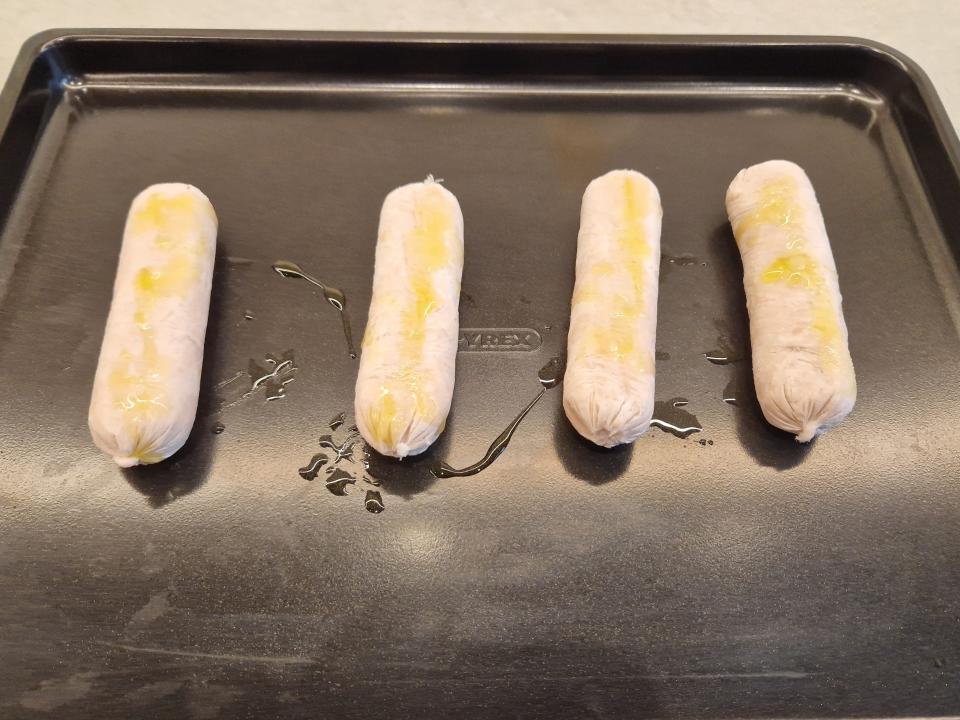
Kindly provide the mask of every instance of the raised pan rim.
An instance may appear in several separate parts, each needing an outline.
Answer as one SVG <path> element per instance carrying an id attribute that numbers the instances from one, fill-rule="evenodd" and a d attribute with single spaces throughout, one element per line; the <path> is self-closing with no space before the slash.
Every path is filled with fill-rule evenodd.
<path id="1" fill-rule="evenodd" d="M 902 52 L 886 44 L 866 38 L 851 36 L 771 35 L 589 34 L 467 33 L 245 30 L 91 28 L 87 29 L 52 28 L 36 33 L 26 39 L 14 61 L 9 75 L 0 92 L 0 139 L 4 134 L 19 95 L 35 60 L 50 50 L 67 43 L 78 41 L 142 40 L 147 41 L 188 40 L 261 40 L 285 42 L 369 42 L 474 44 L 478 43 L 513 45 L 520 44 L 543 45 L 620 44 L 662 46 L 736 47 L 839 47 L 864 49 L 881 61 L 893 66 L 915 87 L 933 123 L 936 134 L 946 154 L 953 173 L 960 179 L 960 139 L 930 78 L 917 62 Z"/>

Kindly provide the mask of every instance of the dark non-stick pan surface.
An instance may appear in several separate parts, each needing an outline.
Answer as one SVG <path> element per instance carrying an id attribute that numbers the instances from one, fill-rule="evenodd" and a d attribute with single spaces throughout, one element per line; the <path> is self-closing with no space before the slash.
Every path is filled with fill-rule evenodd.
<path id="1" fill-rule="evenodd" d="M 925 76 L 898 53 L 862 40 L 400 36 L 244 33 L 60 32 L 30 40 L 0 101 L 0 216 L 0 716 L 7 718 L 540 718 L 933 716 L 960 713 L 960 294 L 957 283 L 960 207 L 956 138 Z M 446 432 L 425 456 L 395 464 L 373 456 L 363 469 L 360 445 L 337 467 L 356 483 L 299 476 L 328 435 L 338 445 L 348 437 L 357 363 L 348 357 L 337 313 L 312 286 L 272 273 L 271 262 L 287 259 L 345 292 L 354 334 L 361 338 L 370 296 L 379 207 L 388 190 L 430 174 L 441 177 L 463 206 L 466 246 L 456 391 Z M 188 447 L 156 467 L 123 472 L 91 444 L 85 419 L 127 207 L 142 187 L 164 181 L 190 182 L 209 194 L 221 221 L 199 415 Z M 628 166 L 657 182 L 664 205 L 657 364 L 659 414 L 703 431 L 684 438 L 653 428 L 632 446 L 604 452 L 579 439 L 563 415 L 560 389 L 549 390 L 490 469 L 470 478 L 436 480 L 428 469 L 441 459 L 459 467 L 474 462 L 539 389 L 537 370 L 565 347 L 581 194 L 593 176 Z M 763 422 L 753 394 L 740 260 L 722 207 L 725 188 L 740 168 L 776 157 L 804 166 L 817 189 L 836 259 L 859 386 L 858 404 L 845 423 L 805 448 Z M 251 388 L 250 364 L 291 350 L 294 361 L 277 400 Z"/>

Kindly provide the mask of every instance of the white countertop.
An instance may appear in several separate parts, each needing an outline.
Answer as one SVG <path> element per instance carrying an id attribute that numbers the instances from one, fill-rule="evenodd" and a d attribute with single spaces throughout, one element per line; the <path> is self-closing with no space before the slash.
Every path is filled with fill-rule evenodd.
<path id="1" fill-rule="evenodd" d="M 0 76 L 5 77 L 22 42 L 31 35 L 47 28 L 122 27 L 420 31 L 515 32 L 850 35 L 873 39 L 890 45 L 912 57 L 929 73 L 955 125 L 960 125 L 960 0 L 709 0 L 555 0 L 549 3 L 526 0 L 411 0 L 289 0 L 271 3 L 260 0 L 166 0 L 162 3 L 109 0 L 0 0 Z"/>

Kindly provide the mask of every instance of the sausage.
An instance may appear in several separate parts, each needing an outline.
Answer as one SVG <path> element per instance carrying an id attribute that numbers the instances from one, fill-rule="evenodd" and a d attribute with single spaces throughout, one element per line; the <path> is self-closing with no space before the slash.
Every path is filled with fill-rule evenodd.
<path id="1" fill-rule="evenodd" d="M 730 185 L 726 195 L 726 207 L 743 263 L 745 291 L 750 322 L 754 381 L 758 401 L 768 423 L 796 435 L 798 441 L 807 442 L 821 432 L 841 422 L 853 408 L 856 398 L 856 383 L 835 264 L 820 208 L 811 182 L 802 168 L 788 161 L 772 160 L 741 170 Z"/>
<path id="2" fill-rule="evenodd" d="M 563 402 L 567 417 L 576 430 L 587 439 L 606 448 L 633 441 L 648 429 L 654 410 L 655 369 L 655 347 L 662 210 L 659 193 L 654 183 L 637 171 L 617 169 L 591 181 L 583 195 L 576 261 L 576 279 L 572 301 Z"/>
<path id="3" fill-rule="evenodd" d="M 355 414 L 360 434 L 378 453 L 400 458 L 424 452 L 444 429 L 453 394 L 459 326 L 458 306 L 463 263 L 463 219 L 457 198 L 431 177 L 424 182 L 405 185 L 390 192 L 382 205 L 376 250 L 372 297 L 363 342 L 355 396 Z"/>
<path id="4" fill-rule="evenodd" d="M 218 221 L 209 199 L 196 188 L 179 182 L 149 186 L 133 200 L 126 221 L 111 303 L 94 382 L 87 421 L 95 444 L 123 467 L 155 463 L 168 457 L 181 448 L 190 433 L 196 413 L 213 272 Z"/>

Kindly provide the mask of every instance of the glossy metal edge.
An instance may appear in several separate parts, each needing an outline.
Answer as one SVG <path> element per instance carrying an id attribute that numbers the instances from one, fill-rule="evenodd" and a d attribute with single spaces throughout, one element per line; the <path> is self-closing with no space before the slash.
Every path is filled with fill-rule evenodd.
<path id="1" fill-rule="evenodd" d="M 0 137 L 1 139 L 11 118 L 14 109 L 35 61 L 40 57 L 48 43 L 57 37 L 61 37 L 58 31 L 47 31 L 30 37 L 23 44 L 15 59 L 10 72 L 0 92 Z"/>

